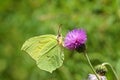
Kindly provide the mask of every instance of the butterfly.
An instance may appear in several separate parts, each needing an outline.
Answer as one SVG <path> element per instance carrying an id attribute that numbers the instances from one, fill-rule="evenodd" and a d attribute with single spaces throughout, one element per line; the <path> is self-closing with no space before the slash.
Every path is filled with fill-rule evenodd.
<path id="1" fill-rule="evenodd" d="M 43 70 L 47 71 L 51 73 L 58 68 L 62 66 L 64 58 L 63 48 L 62 43 L 62 37 L 59 33 L 59 29 L 58 31 L 58 35 L 56 36 L 51 34 L 36 36 L 29 39 L 25 41 L 23 45 L 22 46 L 21 50 L 25 51 L 27 53 L 35 60 L 38 67 Z"/>

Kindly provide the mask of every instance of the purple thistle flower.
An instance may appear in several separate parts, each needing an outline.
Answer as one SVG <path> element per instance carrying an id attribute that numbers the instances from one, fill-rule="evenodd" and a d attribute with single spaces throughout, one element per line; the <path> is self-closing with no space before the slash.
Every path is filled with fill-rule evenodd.
<path id="1" fill-rule="evenodd" d="M 91 74 L 90 75 L 89 73 L 88 78 L 87 80 L 98 80 L 96 76 L 97 75 Z M 100 76 L 99 74 L 99 78 L 102 80 L 107 80 L 106 76 Z"/>
<path id="2" fill-rule="evenodd" d="M 82 29 L 75 29 L 71 31 L 67 33 L 67 34 L 64 41 L 64 46 L 69 49 L 72 50 L 76 50 L 80 49 L 84 44 L 85 47 L 85 41 L 86 43 L 87 37 L 86 32 Z"/>

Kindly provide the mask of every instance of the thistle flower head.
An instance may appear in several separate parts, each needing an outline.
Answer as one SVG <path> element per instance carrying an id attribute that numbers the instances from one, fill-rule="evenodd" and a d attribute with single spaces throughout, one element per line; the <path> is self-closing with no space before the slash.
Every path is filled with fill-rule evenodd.
<path id="1" fill-rule="evenodd" d="M 72 50 L 76 50 L 80 49 L 80 47 L 84 46 L 85 42 L 86 44 L 87 36 L 85 30 L 81 29 L 75 29 L 71 31 L 67 33 L 67 34 L 64 41 L 64 46 L 69 49 Z"/>
<path id="2" fill-rule="evenodd" d="M 95 74 L 90 74 L 89 73 L 88 78 L 87 80 L 98 80 Z M 99 78 L 102 80 L 107 80 L 106 76 L 100 76 L 99 74 Z"/>

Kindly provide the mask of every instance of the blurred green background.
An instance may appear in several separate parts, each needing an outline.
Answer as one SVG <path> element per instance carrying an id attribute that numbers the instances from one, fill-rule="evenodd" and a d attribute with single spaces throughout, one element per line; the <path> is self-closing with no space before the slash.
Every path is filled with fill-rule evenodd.
<path id="1" fill-rule="evenodd" d="M 82 28 L 86 29 L 88 37 L 87 46 L 87 50 L 88 54 L 90 57 L 93 65 L 95 66 L 102 63 L 103 62 L 110 62 L 116 71 L 120 79 L 120 0 L 0 0 L 0 80 L 86 80 L 88 74 L 92 72 L 85 59 L 83 55 L 76 52 L 72 52 L 65 49 L 64 51 L 65 57 L 64 63 L 63 66 L 58 69 L 51 74 L 47 72 L 41 70 L 36 66 L 35 62 L 29 55 L 22 51 L 20 49 L 25 40 L 26 40 L 31 37 L 39 35 L 48 34 L 53 34 L 57 35 L 58 26 L 59 24 L 63 24 L 62 28 L 62 32 L 63 36 L 70 30 L 74 29 L 75 28 Z M 108 80 L 116 80 L 113 74 L 109 68 L 108 67 L 109 70 L 107 74 L 108 78 Z"/>

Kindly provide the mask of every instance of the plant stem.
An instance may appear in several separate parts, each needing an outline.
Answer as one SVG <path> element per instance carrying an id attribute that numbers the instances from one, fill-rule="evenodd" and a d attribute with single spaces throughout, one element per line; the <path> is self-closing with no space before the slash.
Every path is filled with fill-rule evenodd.
<path id="1" fill-rule="evenodd" d="M 116 80 L 119 80 L 118 76 L 117 75 L 117 74 L 113 68 L 111 64 L 107 63 L 103 63 L 102 65 L 108 65 L 110 67 L 114 74 L 116 78 Z"/>
<path id="2" fill-rule="evenodd" d="M 92 70 L 96 76 L 98 80 L 101 80 L 94 69 L 88 56 L 86 52 L 84 52 L 84 56 L 86 57 L 87 61 L 89 64 Z"/>

